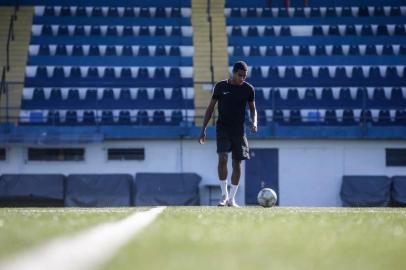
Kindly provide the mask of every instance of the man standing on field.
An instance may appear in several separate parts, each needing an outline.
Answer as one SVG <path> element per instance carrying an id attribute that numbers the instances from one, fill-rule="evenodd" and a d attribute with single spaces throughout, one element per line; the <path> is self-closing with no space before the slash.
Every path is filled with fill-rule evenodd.
<path id="1" fill-rule="evenodd" d="M 251 119 L 251 129 L 252 133 L 257 133 L 257 114 L 255 104 L 255 96 L 254 87 L 245 81 L 247 74 L 247 65 L 244 61 L 239 61 L 234 64 L 232 78 L 225 80 L 219 82 L 215 85 L 211 101 L 206 111 L 202 128 L 199 138 L 199 143 L 204 145 L 206 134 L 206 129 L 211 117 L 217 102 L 218 102 L 218 119 L 216 125 L 216 136 L 218 159 L 218 173 L 222 194 L 222 198 L 218 204 L 218 206 L 240 207 L 235 203 L 235 195 L 237 191 L 239 183 L 241 171 L 241 161 L 249 158 L 249 149 L 244 126 L 247 102 L 249 106 Z M 227 186 L 227 164 L 229 152 L 232 152 L 232 169 L 230 193 L 228 193 Z"/>

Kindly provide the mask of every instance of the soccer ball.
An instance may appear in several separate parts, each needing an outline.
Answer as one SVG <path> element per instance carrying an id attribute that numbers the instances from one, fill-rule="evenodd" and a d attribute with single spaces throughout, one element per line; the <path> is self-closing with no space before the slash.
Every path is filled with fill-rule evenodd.
<path id="1" fill-rule="evenodd" d="M 271 207 L 275 205 L 277 201 L 277 196 L 275 191 L 269 188 L 262 188 L 258 194 L 257 198 L 259 205 L 263 206 L 264 207 Z"/>

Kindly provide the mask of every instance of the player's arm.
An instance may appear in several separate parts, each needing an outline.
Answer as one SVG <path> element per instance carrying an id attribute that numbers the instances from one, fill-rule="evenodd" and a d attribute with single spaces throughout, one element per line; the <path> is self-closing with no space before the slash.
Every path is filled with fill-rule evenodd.
<path id="1" fill-rule="evenodd" d="M 199 138 L 199 142 L 200 144 L 204 144 L 206 135 L 206 129 L 215 108 L 216 102 L 217 104 L 217 99 L 213 98 L 212 98 L 209 105 L 208 106 L 205 113 L 203 124 L 200 134 Z"/>
<path id="2" fill-rule="evenodd" d="M 255 101 L 252 101 L 248 102 L 248 103 L 250 111 L 250 115 L 252 124 L 251 129 L 252 132 L 255 133 L 257 132 L 257 113 L 256 108 Z"/>

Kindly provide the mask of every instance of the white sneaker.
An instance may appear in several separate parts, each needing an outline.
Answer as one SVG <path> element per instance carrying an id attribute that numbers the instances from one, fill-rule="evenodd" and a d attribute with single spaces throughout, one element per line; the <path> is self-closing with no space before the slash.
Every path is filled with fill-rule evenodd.
<path id="1" fill-rule="evenodd" d="M 227 201 L 227 206 L 230 207 L 241 208 L 235 201 L 234 199 L 230 199 L 228 200 Z"/>
<path id="2" fill-rule="evenodd" d="M 222 207 L 226 206 L 227 205 L 228 197 L 227 195 L 222 195 L 222 198 L 217 205 L 217 206 Z"/>

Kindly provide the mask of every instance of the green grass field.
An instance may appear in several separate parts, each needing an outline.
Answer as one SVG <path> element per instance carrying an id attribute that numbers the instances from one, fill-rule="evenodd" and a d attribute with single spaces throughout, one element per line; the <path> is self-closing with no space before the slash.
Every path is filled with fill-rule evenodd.
<path id="1" fill-rule="evenodd" d="M 392 269 L 406 269 L 406 209 L 383 209 L 368 208 L 360 209 L 338 208 L 270 208 L 248 207 L 240 209 L 205 207 L 168 207 L 154 223 L 130 240 L 103 269 L 202 269 L 206 270 L 223 269 Z M 97 223 L 120 219 L 136 211 L 143 211 L 147 208 L 111 208 L 107 209 L 0 209 L 0 258 L 4 258 L 11 254 L 57 235 L 68 234 Z"/>

